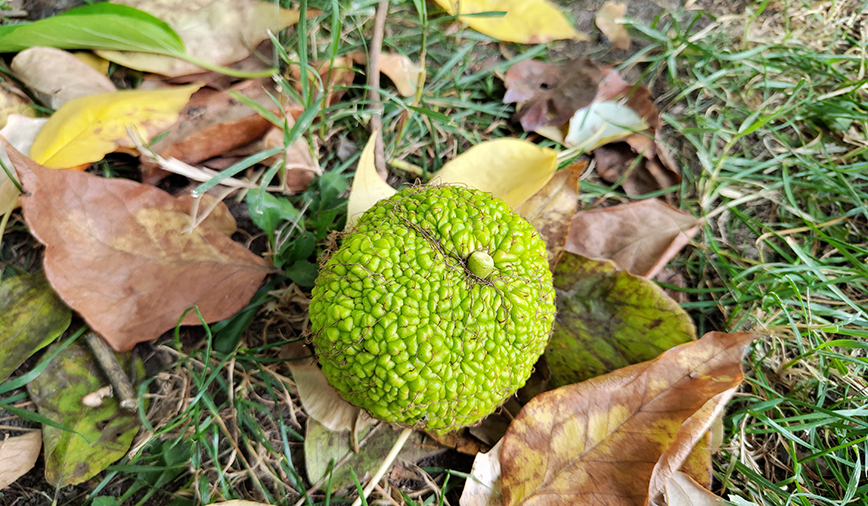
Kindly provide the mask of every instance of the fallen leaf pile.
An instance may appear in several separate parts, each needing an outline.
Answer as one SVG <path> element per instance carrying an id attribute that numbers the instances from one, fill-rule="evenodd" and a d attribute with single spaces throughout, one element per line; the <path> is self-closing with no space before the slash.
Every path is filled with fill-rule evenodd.
<path id="1" fill-rule="evenodd" d="M 76 316 L 118 353 L 114 358 L 141 383 L 144 366 L 127 352 L 182 325 L 215 324 L 238 332 L 216 350 L 229 357 L 262 306 L 288 292 L 305 303 L 318 273 L 317 258 L 341 227 L 351 227 L 364 210 L 397 192 L 376 170 L 377 156 L 399 167 L 400 158 L 377 147 L 377 134 L 400 143 L 395 127 L 373 133 L 358 157 L 351 185 L 334 160 L 347 161 L 357 153 L 333 142 L 329 114 L 375 65 L 368 53 L 352 50 L 322 61 L 293 60 L 276 33 L 298 23 L 323 22 L 318 11 L 301 12 L 254 0 L 120 0 L 86 6 L 30 24 L 0 27 L 0 50 L 16 54 L 9 68 L 28 93 L 8 83 L 0 91 L 0 210 L 4 225 L 17 206 L 31 234 L 44 246 L 42 273 L 0 279 L 0 394 L 25 387 L 43 429 L 0 439 L 0 489 L 14 482 L 35 465 L 41 447 L 46 481 L 58 487 L 87 482 L 128 453 L 140 426 L 138 414 L 122 409 L 91 351 L 74 339 L 86 330 L 69 329 Z M 524 58 L 506 71 L 504 103 L 516 104 L 515 122 L 531 135 L 455 145 L 454 155 L 423 184 L 461 184 L 493 193 L 526 218 L 544 238 L 557 294 L 558 316 L 542 363 L 519 395 L 478 427 L 432 439 L 416 432 L 400 457 L 410 463 L 453 449 L 477 456 L 460 505 L 641 504 L 664 497 L 670 506 L 710 500 L 710 429 L 741 380 L 741 357 L 755 335 L 710 333 L 699 339 L 688 314 L 651 279 L 680 275 L 664 269 L 696 234 L 703 220 L 678 208 L 671 188 L 681 182 L 679 165 L 666 147 L 659 115 L 648 88 L 627 82 L 616 69 L 584 58 L 556 64 Z M 285 346 L 279 356 L 290 363 L 291 390 L 305 409 L 303 453 L 309 485 L 329 480 L 336 489 L 353 488 L 353 469 L 361 480 L 377 469 L 399 434 L 337 396 L 304 343 Z M 545 0 L 435 0 L 453 35 L 529 44 L 588 39 L 565 14 Z M 419 109 L 429 70 L 399 52 L 380 53 L 378 71 L 388 77 L 389 97 L 407 111 Z M 666 193 L 666 197 L 579 210 L 580 182 L 592 169 L 623 198 Z M 614 47 L 629 49 L 625 4 L 605 3 L 595 23 Z M 114 159 L 140 170 L 142 182 L 114 176 Z M 33 376 L 14 375 L 36 353 L 44 357 Z M 237 243 L 236 215 L 258 230 Z M 273 70 L 270 55 L 280 53 L 287 68 Z M 0 399 L 0 408 L 21 415 L 21 409 Z M 539 135 L 554 140 L 558 148 L 539 146 Z"/>

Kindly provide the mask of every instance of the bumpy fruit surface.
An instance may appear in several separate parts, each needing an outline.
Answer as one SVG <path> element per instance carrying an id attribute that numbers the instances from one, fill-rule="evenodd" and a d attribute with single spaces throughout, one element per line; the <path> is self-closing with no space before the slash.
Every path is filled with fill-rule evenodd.
<path id="1" fill-rule="evenodd" d="M 344 398 L 376 417 L 392 423 L 441 433 L 475 423 L 489 414 L 525 383 L 547 343 L 555 316 L 554 293 L 544 244 L 532 226 L 509 208 L 506 203 L 490 194 L 455 186 L 409 188 L 369 208 L 324 267 L 317 280 L 310 309 L 314 344 L 325 376 Z"/>

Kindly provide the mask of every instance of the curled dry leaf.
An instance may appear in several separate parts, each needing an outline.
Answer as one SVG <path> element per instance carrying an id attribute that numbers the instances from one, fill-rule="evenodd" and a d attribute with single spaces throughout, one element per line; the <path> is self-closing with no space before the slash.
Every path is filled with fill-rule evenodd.
<path id="1" fill-rule="evenodd" d="M 546 360 L 551 372 L 550 385 L 559 386 L 579 382 L 633 364 L 654 358 L 666 350 L 695 339 L 695 329 L 689 316 L 676 302 L 666 296 L 656 284 L 648 280 L 617 269 L 613 261 L 588 259 L 571 253 L 563 253 L 554 272 L 554 284 L 556 291 L 557 314 L 552 337 L 546 349 Z"/>
<path id="2" fill-rule="evenodd" d="M 659 495 L 699 438 L 703 436 L 743 379 L 741 367 L 743 354 L 749 343 L 760 336 L 748 333 L 730 334 L 711 332 L 699 340 L 668 350 L 656 359 L 624 368 L 579 384 L 565 386 L 538 396 L 525 406 L 504 436 L 501 458 L 504 506 L 527 505 L 604 503 L 611 506 L 645 504 Z"/>
<path id="3" fill-rule="evenodd" d="M 207 323 L 225 319 L 244 307 L 272 269 L 264 260 L 224 235 L 207 221 L 189 231 L 192 218 L 188 213 L 189 205 L 154 187 L 123 179 L 105 179 L 83 172 L 50 170 L 30 160 L 6 144 L 7 151 L 29 196 L 21 197 L 24 216 L 32 234 L 46 246 L 44 265 L 46 275 L 57 293 L 118 351 L 130 350 L 137 342 L 152 340 L 174 327 L 188 308 L 196 305 Z M 182 324 L 198 324 L 199 320 L 194 311 L 184 317 Z"/>
<path id="4" fill-rule="evenodd" d="M 366 412 L 344 400 L 334 388 L 329 384 L 309 349 L 300 342 L 285 345 L 280 354 L 281 358 L 290 359 L 287 363 L 290 369 L 298 391 L 299 399 L 308 415 L 331 431 L 354 431 L 358 432 L 376 422 L 374 418 L 370 417 Z"/>
<path id="5" fill-rule="evenodd" d="M 585 257 L 612 260 L 621 268 L 637 275 L 652 278 L 681 250 L 698 231 L 701 220 L 655 199 L 651 199 L 634 203 L 580 212 L 573 217 L 569 235 L 566 242 L 565 250 Z"/>
<path id="6" fill-rule="evenodd" d="M 262 137 L 272 126 L 268 120 L 232 96 L 230 92 L 238 93 L 275 113 L 279 108 L 268 95 L 266 87 L 270 80 L 259 79 L 243 81 L 226 91 L 218 92 L 208 89 L 201 89 L 194 95 L 179 113 L 178 121 L 171 126 L 167 135 L 151 146 L 153 152 L 166 159 L 174 158 L 188 164 L 195 164 L 251 142 Z M 160 169 L 156 163 L 145 161 L 143 165 L 143 182 L 150 184 L 156 184 L 167 175 L 166 171 Z"/>
<path id="7" fill-rule="evenodd" d="M 544 0 L 435 0 L 437 4 L 452 15 L 459 14 L 459 19 L 475 30 L 500 40 L 528 44 L 537 44 L 562 39 L 589 40 L 587 34 L 578 31 L 556 7 Z M 489 16 L 480 15 L 470 16 L 471 14 L 493 13 Z"/>
<path id="8" fill-rule="evenodd" d="M 101 160 L 105 154 L 112 152 L 121 147 L 132 148 L 136 144 L 130 137 L 130 131 L 147 141 L 163 131 L 176 121 L 179 113 L 200 85 L 187 86 L 146 91 L 131 90 L 81 97 L 68 102 L 53 115 L 39 133 L 31 149 L 31 157 L 38 163 L 51 168 L 86 168 L 87 164 Z"/>
<path id="9" fill-rule="evenodd" d="M 662 144 L 644 134 L 632 134 L 625 138 L 623 142 L 619 142 L 597 147 L 593 152 L 596 163 L 596 172 L 607 182 L 614 183 L 618 181 L 627 195 L 643 195 L 679 184 L 681 180 L 680 172 L 670 153 Z"/>
<path id="10" fill-rule="evenodd" d="M 49 118 L 34 118 L 18 114 L 13 114 L 8 117 L 7 125 L 0 130 L 0 136 L 4 137 L 13 147 L 26 156 L 29 156 L 31 148 L 37 136 L 47 122 Z M 2 180 L 2 175 L 0 175 L 0 180 Z"/>
<path id="11" fill-rule="evenodd" d="M 723 499 L 700 485 L 687 474 L 679 471 L 674 473 L 665 486 L 665 502 L 666 506 L 718 506 L 722 503 Z"/>
<path id="12" fill-rule="evenodd" d="M 659 115 L 650 98 L 650 91 L 646 87 L 630 85 L 611 67 L 601 67 L 588 59 L 567 62 L 559 65 L 532 60 L 523 61 L 508 69 L 505 78 L 506 92 L 503 102 L 520 104 L 515 117 L 526 131 L 534 131 L 570 147 L 579 147 L 587 150 L 631 135 L 635 132 L 651 128 L 653 133 L 660 125 Z"/>
<path id="13" fill-rule="evenodd" d="M 327 86 L 328 95 L 325 101 L 324 107 L 328 107 L 338 102 L 355 79 L 356 72 L 353 68 L 351 55 L 334 57 L 333 60 L 316 63 L 312 63 L 312 69 L 308 71 L 310 82 L 320 81 Z M 301 71 L 299 65 L 293 65 L 290 70 L 290 76 L 297 91 L 301 92 Z M 293 116 L 298 117 L 303 108 L 299 105 L 299 112 Z M 313 68 L 319 76 L 319 80 L 314 73 Z"/>
<path id="14" fill-rule="evenodd" d="M 42 445 L 42 437 L 40 431 L 32 431 L 19 436 L 9 437 L 0 441 L 0 491 L 10 485 L 33 468 L 40 454 Z"/>
<path id="15" fill-rule="evenodd" d="M 400 54 L 382 53 L 379 60 L 380 72 L 388 77 L 393 83 L 401 95 L 406 97 L 415 95 L 420 76 L 424 70 L 407 56 Z M 356 64 L 367 65 L 367 54 L 363 52 L 355 52 L 348 55 Z"/>
<path id="16" fill-rule="evenodd" d="M 500 452 L 503 440 L 501 440 L 487 453 L 480 453 L 476 455 L 471 470 L 470 476 L 467 480 L 459 502 L 459 506 L 501 506 L 503 502 L 502 498 Z"/>
<path id="17" fill-rule="evenodd" d="M 613 47 L 623 50 L 628 50 L 631 45 L 631 40 L 623 23 L 619 23 L 618 19 L 625 16 L 628 4 L 616 2 L 606 2 L 600 7 L 595 16 L 595 22 L 597 26 L 610 42 Z"/>
<path id="18" fill-rule="evenodd" d="M 509 68 L 505 75 L 505 84 L 507 91 L 503 99 L 503 103 L 517 103 L 522 104 L 515 117 L 521 124 L 525 131 L 533 131 L 545 126 L 562 126 L 579 110 L 591 104 L 597 96 L 599 86 L 604 77 L 603 70 L 595 63 L 587 59 L 582 59 L 558 65 L 535 60 L 525 60 Z"/>
<path id="19" fill-rule="evenodd" d="M 90 95 L 115 92 L 116 88 L 109 78 L 69 52 L 49 47 L 34 47 L 21 52 L 12 59 L 11 67 L 16 76 L 24 82 L 40 102 L 52 109 L 58 109 L 70 100 Z"/>
<path id="20" fill-rule="evenodd" d="M 268 31 L 276 33 L 298 21 L 300 15 L 297 11 L 280 8 L 277 4 L 255 0 L 115 0 L 114 2 L 134 7 L 157 17 L 169 24 L 181 38 L 189 55 L 212 64 L 225 66 L 251 56 L 251 49 L 268 38 Z M 192 63 L 167 56 L 145 53 L 100 50 L 96 53 L 109 60 L 134 69 L 173 77 L 203 72 L 202 68 Z"/>
<path id="21" fill-rule="evenodd" d="M 571 165 L 562 171 L 556 172 L 548 183 L 527 201 L 516 209 L 519 214 L 528 220 L 541 235 L 545 242 L 550 269 L 553 269 L 563 249 L 569 231 L 570 221 L 576 210 L 578 203 L 579 179 L 587 163 L 583 161 Z"/>

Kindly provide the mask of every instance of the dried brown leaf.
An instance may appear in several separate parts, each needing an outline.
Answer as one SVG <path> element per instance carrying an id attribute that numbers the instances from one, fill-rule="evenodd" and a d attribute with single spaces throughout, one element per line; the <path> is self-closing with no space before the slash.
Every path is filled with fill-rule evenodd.
<path id="1" fill-rule="evenodd" d="M 52 109 L 58 109 L 64 104 L 72 99 L 95 94 L 115 92 L 116 88 L 110 79 L 81 60 L 71 53 L 59 49 L 47 47 L 33 47 L 23 51 L 14 57 L 10 65 L 16 76 L 24 82 L 41 102 Z"/>
<path id="2" fill-rule="evenodd" d="M 331 386 L 309 350 L 305 345 L 299 342 L 294 342 L 284 346 L 280 354 L 281 358 L 290 359 L 287 363 L 292 373 L 293 379 L 298 390 L 299 399 L 307 414 L 331 431 L 354 430 L 359 431 L 375 423 L 376 419 L 370 417 L 367 413 L 343 399 L 335 388 Z"/>
<path id="3" fill-rule="evenodd" d="M 41 431 L 32 431 L 20 436 L 10 437 L 0 441 L 0 490 L 10 485 L 33 468 L 41 452 L 42 442 Z"/>
<path id="4" fill-rule="evenodd" d="M 587 163 L 583 161 L 571 165 L 562 171 L 556 172 L 550 181 L 532 197 L 516 209 L 518 213 L 527 219 L 541 235 L 545 241 L 550 268 L 554 268 L 558 258 L 563 250 L 570 225 L 570 221 L 576 210 L 579 187 L 579 179 Z"/>
<path id="5" fill-rule="evenodd" d="M 227 318 L 245 306 L 272 268 L 261 258 L 227 237 L 208 222 L 188 231 L 192 218 L 186 211 L 189 205 L 156 188 L 127 180 L 102 178 L 83 172 L 47 169 L 25 157 L 6 144 L 6 149 L 29 195 L 21 198 L 26 221 L 33 235 L 46 246 L 44 265 L 46 275 L 57 293 L 118 351 L 130 350 L 137 342 L 152 340 L 174 327 L 188 308 L 196 305 L 207 323 Z M 184 317 L 182 324 L 199 324 L 199 319 L 194 311 Z"/>
<path id="6" fill-rule="evenodd" d="M 631 40 L 623 24 L 618 22 L 618 18 L 624 17 L 626 13 L 627 7 L 627 3 L 611 2 L 606 2 L 600 7 L 595 16 L 595 21 L 597 26 L 610 42 L 613 47 L 623 50 L 628 50 L 631 45 Z"/>
<path id="7" fill-rule="evenodd" d="M 230 90 L 238 93 L 275 112 L 279 109 L 269 97 L 266 91 L 268 80 L 260 79 L 240 82 L 228 91 L 218 92 L 208 89 L 201 90 L 195 94 L 181 112 L 178 120 L 170 129 L 167 135 L 151 147 L 155 153 L 166 159 L 175 158 L 187 164 L 195 164 L 251 142 L 263 136 L 273 126 L 268 120 L 249 107 L 230 95 Z M 144 183 L 156 184 L 168 174 L 154 162 L 144 161 L 142 167 Z"/>
<path id="8" fill-rule="evenodd" d="M 480 453 L 476 455 L 471 469 L 470 478 L 466 481 L 465 486 L 459 501 L 459 506 L 501 506 L 502 503 L 500 451 L 502 444 L 502 439 L 487 453 Z"/>
<path id="9" fill-rule="evenodd" d="M 629 204 L 578 212 L 573 218 L 564 250 L 590 258 L 610 259 L 616 262 L 619 267 L 636 275 L 652 278 L 682 249 L 697 232 L 701 220 L 662 202 L 652 199 Z"/>
<path id="10" fill-rule="evenodd" d="M 759 336 L 752 334 L 728 334 L 711 332 L 699 340 L 670 349 L 654 360 L 626 367 L 581 383 L 565 386 L 536 397 L 518 415 L 504 438 L 501 450 L 503 505 L 605 504 L 609 506 L 641 506 L 661 494 L 666 484 L 726 404 L 744 377 L 741 368 L 743 354 L 749 343 Z"/>

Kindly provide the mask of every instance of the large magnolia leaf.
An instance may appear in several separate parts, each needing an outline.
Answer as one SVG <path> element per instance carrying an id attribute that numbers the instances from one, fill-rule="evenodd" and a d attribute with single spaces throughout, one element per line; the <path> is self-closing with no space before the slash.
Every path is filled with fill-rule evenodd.
<path id="1" fill-rule="evenodd" d="M 556 386 L 579 382 L 633 364 L 651 359 L 668 349 L 695 339 L 695 329 L 689 316 L 680 306 L 651 281 L 617 269 L 613 262 L 588 259 L 571 253 L 563 253 L 554 272 L 554 284 L 557 295 L 557 316 L 552 337 L 546 349 L 546 359 L 552 374 L 551 383 Z"/>
<path id="2" fill-rule="evenodd" d="M 23 275 L 10 278 L 0 283 L 0 356 L 0 383 L 30 356 L 47 345 L 65 331 L 71 322 L 71 311 L 56 295 L 43 275 Z"/>
<path id="3" fill-rule="evenodd" d="M 168 23 L 177 33 L 185 44 L 188 54 L 194 58 L 214 65 L 226 65 L 237 62 L 251 55 L 251 49 L 268 38 L 268 31 L 275 33 L 299 21 L 299 12 L 281 8 L 275 3 L 256 0 L 114 0 L 115 4 L 122 4 L 139 9 L 158 17 Z M 102 57 L 130 68 L 174 77 L 203 72 L 203 68 L 192 63 L 168 56 L 154 54 L 103 50 L 96 52 Z"/>
<path id="4" fill-rule="evenodd" d="M 134 148 L 135 144 L 130 137 L 130 132 L 148 141 L 174 123 L 179 113 L 200 85 L 190 85 L 178 87 L 143 91 L 123 91 L 87 96 L 69 101 L 54 114 L 40 132 L 33 144 L 30 155 L 33 160 L 50 168 L 73 168 L 101 160 L 105 155 L 121 147 Z"/>
<path id="5" fill-rule="evenodd" d="M 475 30 L 500 40 L 528 44 L 537 44 L 562 39 L 588 40 L 587 34 L 577 31 L 571 22 L 566 19 L 563 14 L 546 0 L 435 0 L 437 4 L 451 14 L 459 13 L 459 19 Z"/>
<path id="6" fill-rule="evenodd" d="M 741 364 L 746 345 L 759 336 L 752 334 L 726 334 L 713 332 L 694 342 L 673 348 L 654 360 L 620 369 L 609 374 L 541 394 L 526 405 L 509 428 L 501 449 L 502 482 L 504 506 L 563 504 L 605 504 L 609 506 L 632 506 L 646 504 L 658 496 L 700 437 L 704 435 L 743 379 Z"/>
<path id="7" fill-rule="evenodd" d="M 28 392 L 42 415 L 71 430 L 68 431 L 47 425 L 43 426 L 43 435 L 45 454 L 45 476 L 48 482 L 57 487 L 80 483 L 89 479 L 123 456 L 128 450 L 139 427 L 138 417 L 134 412 L 120 409 L 117 400 L 113 398 L 104 398 L 98 407 L 89 407 L 82 403 L 84 397 L 109 385 L 91 351 L 82 344 L 74 343 L 61 352 L 38 377 L 28 384 Z M 132 362 L 130 353 L 120 359 L 129 371 Z M 144 368 L 139 359 L 135 365 L 139 378 L 143 378 Z"/>
<path id="8" fill-rule="evenodd" d="M 20 436 L 10 437 L 0 442 L 0 490 L 10 485 L 33 468 L 40 454 L 42 443 L 41 432 L 33 431 Z"/>
<path id="9" fill-rule="evenodd" d="M 7 145 L 6 149 L 20 176 L 24 188 L 30 195 L 21 199 L 24 215 L 31 232 L 45 245 L 44 266 L 47 277 L 59 295 L 118 351 L 129 350 L 138 342 L 154 339 L 175 326 L 186 309 L 196 305 L 207 323 L 227 318 L 245 306 L 271 269 L 265 261 L 225 235 L 209 219 L 191 230 L 190 200 L 176 198 L 156 188 L 127 180 L 101 178 L 84 172 L 51 170 L 34 163 Z M 198 318 L 191 311 L 182 324 L 198 324 Z M 229 216 L 224 212 L 217 217 Z"/>
<path id="10" fill-rule="evenodd" d="M 700 220 L 686 213 L 655 199 L 650 199 L 634 203 L 579 212 L 573 217 L 565 247 L 566 251 L 592 258 L 613 260 L 619 267 L 637 275 L 653 278 L 689 241 L 698 231 Z"/>

